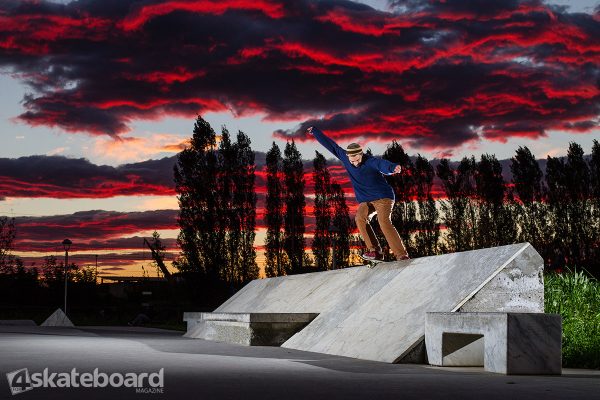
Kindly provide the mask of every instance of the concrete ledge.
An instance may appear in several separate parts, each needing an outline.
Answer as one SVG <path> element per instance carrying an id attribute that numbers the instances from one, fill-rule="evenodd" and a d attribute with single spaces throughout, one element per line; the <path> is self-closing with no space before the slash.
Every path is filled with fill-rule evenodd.
<path id="1" fill-rule="evenodd" d="M 561 361 L 562 352 L 561 343 L 562 328 L 560 315 L 539 313 L 506 313 L 502 312 L 482 313 L 450 313 L 446 312 L 434 313 L 430 312 L 426 314 L 425 329 L 425 340 L 429 364 L 440 366 L 484 366 L 486 371 L 507 374 L 521 374 L 560 375 L 562 370 Z"/>
<path id="2" fill-rule="evenodd" d="M 202 313 L 202 320 L 207 321 L 221 321 L 244 322 L 250 323 L 254 322 L 261 323 L 293 323 L 300 322 L 300 323 L 312 321 L 318 314 L 316 313 L 232 313 L 215 312 L 211 313 Z"/>
<path id="3" fill-rule="evenodd" d="M 302 329 L 319 315 L 315 313 L 234 313 L 217 312 L 213 313 L 184 313 L 184 319 L 188 324 L 188 331 L 184 336 L 191 338 L 196 338 L 237 344 L 249 346 L 279 346 L 297 332 Z"/>
<path id="4" fill-rule="evenodd" d="M 183 315 L 183 321 L 187 323 L 187 332 L 189 332 L 195 328 L 198 323 L 202 320 L 202 312 L 184 312 Z"/>

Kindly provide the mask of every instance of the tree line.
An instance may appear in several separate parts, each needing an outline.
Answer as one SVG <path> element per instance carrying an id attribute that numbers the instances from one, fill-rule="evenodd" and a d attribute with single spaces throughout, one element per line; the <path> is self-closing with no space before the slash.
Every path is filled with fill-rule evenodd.
<path id="1" fill-rule="evenodd" d="M 473 157 L 465 157 L 459 163 L 446 159 L 430 161 L 420 155 L 411 158 L 399 143 L 394 141 L 386 149 L 383 158 L 401 165 L 405 173 L 386 177 L 397 195 L 392 218 L 412 257 L 417 257 L 525 242 L 530 242 L 543 257 L 548 267 L 560 268 L 566 265 L 598 273 L 600 233 L 600 145 L 594 140 L 591 157 L 585 157 L 581 145 L 570 143 L 566 158 L 547 157 L 545 174 L 528 147 L 520 147 L 510 161 L 512 179 L 509 183 L 503 178 L 501 162 L 492 154 L 483 154 L 478 161 Z M 256 252 L 253 247 L 256 217 L 255 166 L 249 138 L 242 132 L 238 133 L 236 142 L 232 142 L 226 127 L 222 129 L 220 143 L 216 143 L 216 134 L 207 122 L 198 117 L 190 147 L 180 154 L 175 171 L 176 189 L 180 199 L 181 255 L 176 264 L 180 271 L 193 272 L 220 280 L 230 286 L 238 287 L 258 276 Z M 342 187 L 331 178 L 325 157 L 317 151 L 313 162 L 312 177 L 314 185 L 314 224 L 311 244 L 312 258 L 307 253 L 305 177 L 302 157 L 293 141 L 288 141 L 283 152 L 274 141 L 266 156 L 266 185 L 264 222 L 266 227 L 265 252 L 265 273 L 267 277 L 347 267 L 357 241 Z M 442 196 L 433 192 L 436 176 L 441 186 Z M 373 222 L 381 243 L 386 244 L 375 218 Z"/>
<path id="2" fill-rule="evenodd" d="M 179 154 L 174 170 L 175 189 L 178 195 L 180 210 L 178 221 L 180 228 L 178 240 L 182 252 L 174 264 L 181 274 L 193 280 L 207 282 L 235 289 L 260 275 L 255 247 L 257 197 L 255 185 L 256 173 L 255 158 L 248 135 L 239 131 L 234 142 L 225 126 L 218 137 L 208 122 L 198 117 L 195 123 L 190 146 Z M 270 277 L 349 266 L 350 240 L 354 227 L 341 185 L 331 179 L 324 156 L 317 152 L 313 164 L 313 177 L 315 188 L 315 232 L 311 247 L 315 258 L 310 258 L 306 251 L 306 206 L 304 168 L 302 157 L 294 141 L 286 143 L 283 153 L 275 141 L 266 155 L 266 190 L 263 220 L 266 226 L 266 235 L 264 243 L 265 274 Z"/>
<path id="3" fill-rule="evenodd" d="M 396 142 L 389 146 L 383 157 L 399 164 L 410 173 L 388 178 L 396 193 L 397 201 L 392 218 L 412 256 L 423 256 L 476 249 L 529 241 L 542 256 L 547 267 L 557 269 L 567 266 L 574 268 L 584 268 L 595 275 L 600 274 L 600 144 L 594 139 L 591 156 L 585 158 L 583 148 L 575 142 L 570 143 L 566 158 L 547 156 L 545 174 L 538 161 L 527 147 L 519 147 L 510 161 L 511 181 L 507 183 L 503 177 L 501 164 L 494 155 L 483 154 L 478 161 L 473 157 L 466 157 L 456 164 L 442 158 L 435 167 L 419 154 L 414 162 Z M 435 201 L 432 190 L 434 176 L 440 179 L 444 197 Z"/>
<path id="4" fill-rule="evenodd" d="M 410 157 L 398 142 L 391 142 L 382 157 L 401 165 L 405 173 L 387 177 L 397 196 L 391 218 L 412 257 L 417 257 L 469 250 L 529 241 L 542 256 L 547 267 L 555 269 L 566 266 L 586 269 L 596 276 L 600 275 L 600 144 L 594 140 L 591 155 L 586 157 L 580 145 L 571 142 L 566 157 L 547 157 L 544 171 L 528 147 L 519 147 L 510 161 L 511 179 L 508 183 L 503 177 L 501 164 L 494 155 L 484 154 L 478 160 L 469 156 L 456 163 L 446 159 L 429 161 L 423 156 Z M 206 288 L 205 297 L 234 290 L 259 276 L 256 246 L 257 197 L 255 155 L 248 136 L 240 131 L 233 137 L 224 126 L 219 137 L 206 121 L 199 116 L 195 122 L 190 145 L 179 154 L 174 169 L 174 180 L 180 208 L 178 219 L 180 230 L 178 241 L 181 251 L 173 265 L 193 288 L 199 284 Z M 263 221 L 266 227 L 264 270 L 268 277 L 348 267 L 359 250 L 360 244 L 341 185 L 331 178 L 324 155 L 316 151 L 312 164 L 314 199 L 311 256 L 307 253 L 305 174 L 302 156 L 293 141 L 288 141 L 283 152 L 275 142 L 266 154 L 264 209 Z M 0 218 L 0 275 L 22 276 L 36 282 L 38 271 L 24 267 L 19 259 L 11 256 L 10 251 L 15 235 L 14 223 L 7 218 Z M 374 217 L 373 225 L 381 243 L 386 243 Z M 52 260 L 47 260 L 48 270 L 60 270 Z M 443 193 L 434 193 L 436 176 Z M 87 277 L 74 274 L 72 278 L 87 281 Z M 41 274 L 50 282 L 56 280 Z"/>

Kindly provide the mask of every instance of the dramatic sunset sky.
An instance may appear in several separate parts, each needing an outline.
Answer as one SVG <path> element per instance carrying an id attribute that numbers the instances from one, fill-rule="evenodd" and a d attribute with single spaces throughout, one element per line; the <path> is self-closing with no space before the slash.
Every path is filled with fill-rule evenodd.
<path id="1" fill-rule="evenodd" d="M 307 126 L 317 125 L 343 145 L 356 140 L 380 155 L 392 140 L 400 141 L 409 154 L 459 159 L 466 155 L 492 153 L 500 159 L 510 158 L 519 145 L 527 145 L 537 157 L 565 155 L 569 141 L 577 141 L 589 154 L 593 139 L 600 139 L 600 9 L 598 1 L 440 0 L 357 1 L 261 0 L 124 0 L 36 1 L 0 0 L 0 214 L 16 218 L 17 234 L 16 253 L 30 265 L 49 253 L 62 257 L 62 239 L 72 239 L 72 259 L 79 265 L 92 265 L 97 253 L 101 274 L 142 275 L 142 265 L 153 275 L 149 253 L 142 247 L 142 239 L 158 229 L 171 251 L 169 259 L 176 253 L 177 201 L 172 182 L 172 167 L 191 134 L 196 115 L 201 114 L 218 132 L 224 123 L 231 132 L 246 131 L 257 154 L 259 206 L 257 246 L 263 245 L 264 155 L 274 140 L 282 148 L 293 137 L 307 161 L 321 148 L 304 133 Z M 338 167 L 333 169 L 336 180 L 345 179 Z"/>

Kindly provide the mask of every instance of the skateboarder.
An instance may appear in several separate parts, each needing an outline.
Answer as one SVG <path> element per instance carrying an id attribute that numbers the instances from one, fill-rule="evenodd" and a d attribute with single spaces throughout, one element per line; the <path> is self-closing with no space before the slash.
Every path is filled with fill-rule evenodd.
<path id="1" fill-rule="evenodd" d="M 377 212 L 379 225 L 397 260 L 404 260 L 409 258 L 407 252 L 397 231 L 391 221 L 391 214 L 395 199 L 393 188 L 388 184 L 383 175 L 401 173 L 401 166 L 382 159 L 364 154 L 360 145 L 356 143 L 352 143 L 343 149 L 316 127 L 311 127 L 306 131 L 315 137 L 317 141 L 341 161 L 349 174 L 356 198 L 359 203 L 355 219 L 358 228 L 368 250 L 361 256 L 366 260 L 381 260 L 383 257 L 379 243 L 369 222 L 373 215 Z"/>

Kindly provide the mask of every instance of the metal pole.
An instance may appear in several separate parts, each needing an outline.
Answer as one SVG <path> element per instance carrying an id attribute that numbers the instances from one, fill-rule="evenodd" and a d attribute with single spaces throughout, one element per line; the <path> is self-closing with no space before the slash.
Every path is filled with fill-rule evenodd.
<path id="1" fill-rule="evenodd" d="M 335 242 L 333 242 L 332 247 L 332 269 L 335 270 L 336 268 L 336 259 L 335 246 Z"/>
<path id="2" fill-rule="evenodd" d="M 67 314 L 67 292 L 68 272 L 68 250 L 65 250 L 65 275 L 64 294 L 64 309 L 65 317 Z"/>

